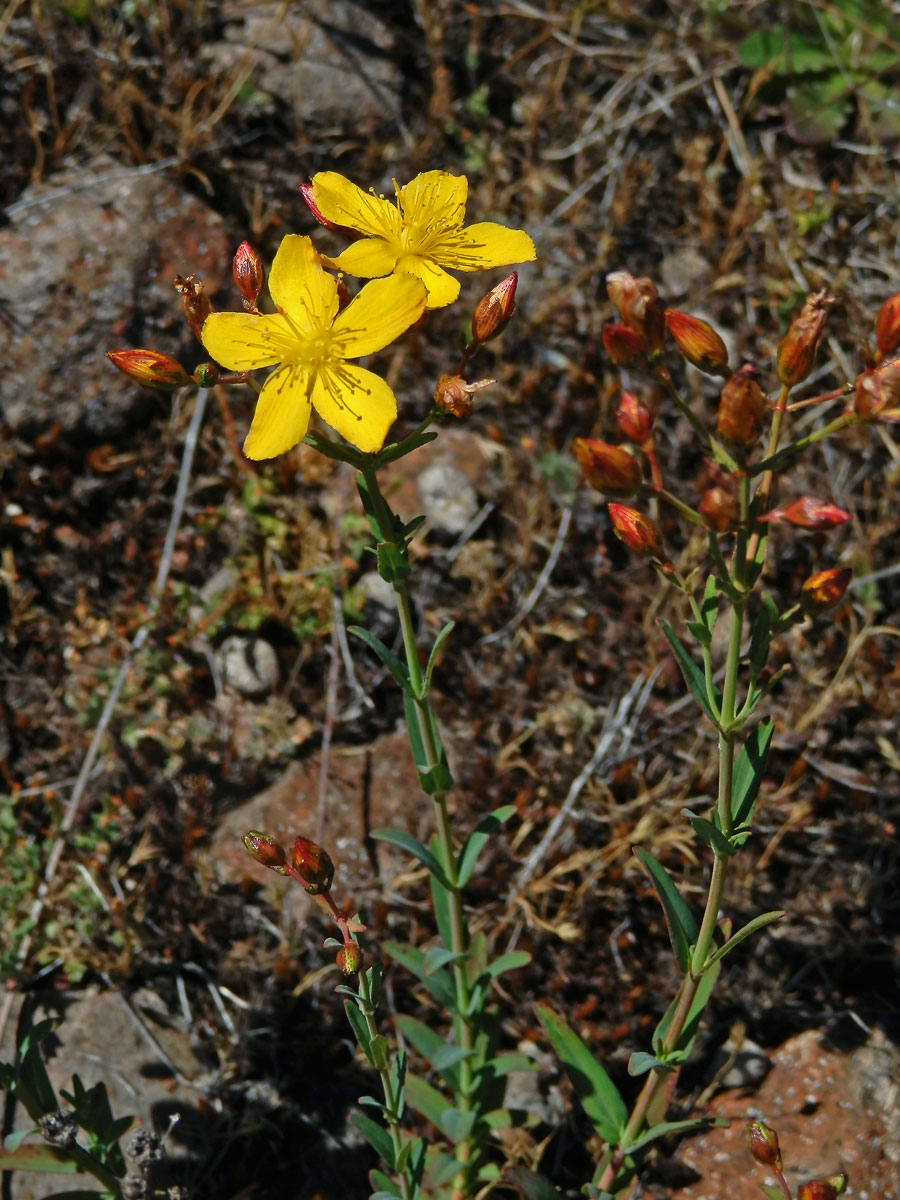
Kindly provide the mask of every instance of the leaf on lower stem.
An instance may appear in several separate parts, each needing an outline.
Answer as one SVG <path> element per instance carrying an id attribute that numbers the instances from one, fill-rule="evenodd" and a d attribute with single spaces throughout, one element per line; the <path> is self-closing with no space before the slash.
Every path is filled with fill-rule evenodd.
<path id="1" fill-rule="evenodd" d="M 606 1071 L 571 1027 L 548 1007 L 536 1004 L 535 1011 L 566 1071 L 585 1112 L 605 1141 L 615 1147 L 628 1118 L 628 1111 L 622 1098 Z"/>
<path id="2" fill-rule="evenodd" d="M 353 1112 L 350 1120 L 366 1139 L 390 1170 L 395 1169 L 395 1158 L 393 1142 L 388 1131 L 363 1113 Z"/>
<path id="3" fill-rule="evenodd" d="M 641 848 L 636 848 L 634 854 L 651 880 L 663 909 L 671 941 L 679 967 L 683 972 L 687 971 L 690 963 L 691 948 L 697 940 L 698 928 L 689 908 L 666 870 L 652 854 Z"/>
<path id="4" fill-rule="evenodd" d="M 707 690 L 707 685 L 704 671 L 695 663 L 670 626 L 666 621 L 660 619 L 659 623 L 670 644 L 689 690 L 700 707 L 714 725 L 718 722 L 718 712 L 713 709 Z M 721 693 L 713 686 L 713 699 L 718 711 L 721 706 Z"/>
<path id="5" fill-rule="evenodd" d="M 731 802 L 732 822 L 734 826 L 751 826 L 758 792 L 764 775 L 767 757 L 774 729 L 774 722 L 770 719 L 765 719 L 748 736 L 737 756 L 734 765 Z"/>

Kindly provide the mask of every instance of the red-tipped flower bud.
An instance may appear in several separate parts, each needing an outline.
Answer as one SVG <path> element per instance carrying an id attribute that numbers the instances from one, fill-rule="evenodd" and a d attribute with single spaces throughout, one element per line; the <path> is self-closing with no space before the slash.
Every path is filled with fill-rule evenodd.
<path id="1" fill-rule="evenodd" d="M 258 831 L 249 831 L 242 839 L 246 849 L 257 862 L 285 876 L 290 873 L 290 869 L 287 865 L 287 858 L 286 853 L 282 846 L 269 835 Z"/>
<path id="2" fill-rule="evenodd" d="M 598 439 L 577 438 L 573 443 L 573 452 L 584 476 L 589 485 L 599 491 L 611 495 L 627 496 L 635 493 L 641 481 L 641 471 L 639 463 L 627 450 Z"/>
<path id="3" fill-rule="evenodd" d="M 776 509 L 759 517 L 759 521 L 772 521 L 783 522 L 799 528 L 821 530 L 833 528 L 852 519 L 851 514 L 833 504 L 808 496 L 804 496 L 787 505 Z"/>
<path id="4" fill-rule="evenodd" d="M 877 347 L 882 355 L 890 354 L 900 346 L 900 292 L 886 299 L 879 312 L 875 324 L 875 338 Z"/>
<path id="5" fill-rule="evenodd" d="M 721 392 L 716 421 L 716 435 L 735 446 L 752 447 L 759 438 L 767 408 L 766 399 L 756 379 L 755 369 L 748 364 L 743 366 L 728 379 Z"/>
<path id="6" fill-rule="evenodd" d="M 684 357 L 701 371 L 714 375 L 729 376 L 727 349 L 721 336 L 705 321 L 677 310 L 665 309 L 665 318 L 668 329 Z"/>
<path id="7" fill-rule="evenodd" d="M 515 300 L 518 277 L 518 273 L 514 272 L 484 295 L 476 307 L 472 319 L 472 338 L 474 343 L 484 343 L 500 334 L 516 312 Z"/>
<path id="8" fill-rule="evenodd" d="M 665 555 L 661 533 L 657 525 L 635 509 L 616 503 L 609 503 L 608 508 L 615 535 L 635 552 L 643 556 L 662 559 Z"/>
<path id="9" fill-rule="evenodd" d="M 304 884 L 308 893 L 314 895 L 329 891 L 333 879 L 334 867 L 329 855 L 317 844 L 299 835 L 295 840 L 292 863 L 293 870 Z"/>
<path id="10" fill-rule="evenodd" d="M 779 347 L 777 355 L 777 371 L 779 379 L 788 387 L 792 387 L 806 378 L 811 372 L 829 306 L 834 302 L 825 290 L 808 297 L 801 312 L 793 321 Z"/>
<path id="11" fill-rule="evenodd" d="M 106 352 L 106 355 L 118 369 L 142 386 L 159 390 L 172 391 L 191 383 L 191 378 L 180 363 L 169 356 L 149 349 L 125 349 Z"/>
<path id="12" fill-rule="evenodd" d="M 441 375 L 433 395 L 435 409 L 461 419 L 466 419 L 471 415 L 472 409 L 471 395 L 497 381 L 489 379 L 468 383 L 460 376 Z"/>
<path id="13" fill-rule="evenodd" d="M 840 1193 L 832 1179 L 818 1179 L 799 1185 L 797 1192 L 797 1200 L 835 1200 Z"/>
<path id="14" fill-rule="evenodd" d="M 203 324 L 207 316 L 214 311 L 211 303 L 204 293 L 203 284 L 193 275 L 186 278 L 179 275 L 174 278 L 174 289 L 181 295 L 184 312 L 188 324 L 197 338 L 201 341 L 201 332 Z"/>
<path id="15" fill-rule="evenodd" d="M 737 524 L 740 513 L 739 499 L 735 491 L 722 486 L 714 486 L 705 492 L 698 509 L 708 527 L 722 533 Z"/>
<path id="16" fill-rule="evenodd" d="M 808 614 L 822 613 L 836 606 L 844 596 L 852 577 L 852 571 L 847 568 L 829 568 L 816 573 L 803 583 L 801 591 L 801 605 Z"/>
<path id="17" fill-rule="evenodd" d="M 358 972 L 360 968 L 362 960 L 362 954 L 360 948 L 354 942 L 348 942 L 339 950 L 336 956 L 336 964 L 343 974 L 348 975 Z"/>
<path id="18" fill-rule="evenodd" d="M 760 1164 L 781 1172 L 783 1168 L 782 1158 L 777 1133 L 760 1120 L 747 1123 L 746 1129 L 750 1151 L 754 1159 Z"/>
<path id="19" fill-rule="evenodd" d="M 333 222 L 324 217 L 317 204 L 314 197 L 314 185 L 310 183 L 303 183 L 297 187 L 311 214 L 318 223 L 322 226 L 350 237 L 355 240 L 362 236 L 359 231 Z"/>
<path id="20" fill-rule="evenodd" d="M 623 391 L 615 416 L 618 428 L 623 435 L 639 445 L 644 445 L 652 434 L 655 417 L 650 407 L 635 394 L 629 391 Z"/>
<path id="21" fill-rule="evenodd" d="M 887 360 L 876 368 L 865 371 L 856 379 L 852 409 L 859 418 L 870 418 L 883 415 L 888 419 L 896 419 L 900 400 L 900 358 Z"/>
<path id="22" fill-rule="evenodd" d="M 246 240 L 238 247 L 233 260 L 233 275 L 236 286 L 244 301 L 244 307 L 250 311 L 255 311 L 258 299 L 264 285 L 265 273 L 261 258 Z"/>
<path id="23" fill-rule="evenodd" d="M 622 322 L 641 333 L 644 339 L 648 352 L 652 354 L 661 350 L 664 344 L 666 327 L 664 309 L 658 297 L 658 290 L 652 280 L 646 277 L 636 278 L 625 270 L 608 275 L 606 281 L 609 298 L 619 311 Z"/>
<path id="24" fill-rule="evenodd" d="M 221 373 L 218 367 L 212 363 L 208 362 L 198 365 L 195 369 L 192 377 L 195 383 L 201 388 L 208 389 L 216 385 L 221 377 Z"/>
<path id="25" fill-rule="evenodd" d="M 604 348 L 611 361 L 616 365 L 628 366 L 646 359 L 648 351 L 647 343 L 639 331 L 623 323 L 608 323 L 603 326 L 601 335 Z"/>

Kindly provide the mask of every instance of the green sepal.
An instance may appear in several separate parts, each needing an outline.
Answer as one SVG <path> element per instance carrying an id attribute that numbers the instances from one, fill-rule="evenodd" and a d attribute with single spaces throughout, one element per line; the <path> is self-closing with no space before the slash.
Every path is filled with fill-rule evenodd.
<path id="1" fill-rule="evenodd" d="M 395 1169 L 395 1158 L 393 1142 L 388 1131 L 363 1113 L 355 1112 L 351 1114 L 351 1121 L 357 1129 L 366 1139 L 390 1170 Z"/>
<path id="2" fill-rule="evenodd" d="M 482 850 L 489 840 L 516 811 L 514 805 L 505 805 L 495 810 L 482 819 L 468 837 L 458 859 L 457 869 L 459 886 L 463 888 L 469 880 Z"/>
<path id="3" fill-rule="evenodd" d="M 348 626 L 348 632 L 365 642 L 391 674 L 395 681 L 407 697 L 411 695 L 411 685 L 407 666 L 377 636 L 370 631 L 358 626 Z"/>
<path id="4" fill-rule="evenodd" d="M 378 573 L 382 579 L 391 584 L 403 582 L 409 577 L 411 569 L 404 551 L 394 543 L 389 541 L 378 542 L 376 549 L 376 561 Z"/>
<path id="5" fill-rule="evenodd" d="M 664 912 L 671 943 L 681 972 L 689 970 L 691 948 L 696 941 L 698 932 L 696 923 L 686 903 L 666 870 L 650 852 L 638 847 L 633 851 L 653 884 Z"/>
<path id="6" fill-rule="evenodd" d="M 562 1063 L 585 1112 L 603 1139 L 611 1145 L 617 1146 L 620 1134 L 628 1119 L 628 1111 L 615 1085 L 605 1070 L 571 1027 L 547 1006 L 535 1005 L 535 1012 Z"/>
<path id="7" fill-rule="evenodd" d="M 450 974 L 443 967 L 426 975 L 424 969 L 424 952 L 414 947 L 404 945 L 389 940 L 384 945 L 389 954 L 398 962 L 409 970 L 421 980 L 441 1006 L 448 1012 L 454 1012 L 456 1008 L 456 995 Z"/>
<path id="8" fill-rule="evenodd" d="M 712 697 L 708 694 L 705 673 L 692 659 L 666 620 L 660 619 L 659 623 L 670 644 L 689 690 L 700 707 L 713 724 L 717 724 L 721 705 L 721 692 L 712 684 Z"/>
<path id="9" fill-rule="evenodd" d="M 757 795 L 764 775 L 767 757 L 775 726 L 771 719 L 765 719 L 748 735 L 735 760 L 732 781 L 731 808 L 733 826 L 752 826 Z"/>
<path id="10" fill-rule="evenodd" d="M 430 873 L 438 878 L 445 887 L 449 886 L 445 873 L 441 865 L 432 853 L 412 835 L 403 831 L 384 829 L 377 829 L 371 832 L 371 837 L 397 846 L 405 850 L 427 867 Z"/>
<path id="11" fill-rule="evenodd" d="M 710 955 L 705 970 L 719 963 L 724 957 L 728 953 L 743 941 L 754 933 L 784 916 L 786 910 L 773 910 L 755 917 L 743 927 Z"/>
<path id="12" fill-rule="evenodd" d="M 431 649 L 425 670 L 422 689 L 420 699 L 424 699 L 430 691 L 432 675 L 442 646 L 455 627 L 455 621 L 448 621 L 437 635 Z"/>
<path id="13" fill-rule="evenodd" d="M 720 858 L 730 857 L 737 852 L 737 848 L 713 822 L 706 818 L 697 815 L 688 809 L 683 809 L 682 813 L 688 817 L 696 835 L 701 842 L 708 847 Z"/>

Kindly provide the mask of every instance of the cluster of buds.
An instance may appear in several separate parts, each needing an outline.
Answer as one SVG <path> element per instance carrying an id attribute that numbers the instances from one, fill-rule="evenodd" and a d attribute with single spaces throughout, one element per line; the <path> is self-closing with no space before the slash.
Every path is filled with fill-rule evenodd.
<path id="1" fill-rule="evenodd" d="M 329 854 L 318 844 L 302 836 L 296 837 L 290 859 L 283 846 L 270 835 L 254 830 L 244 835 L 242 840 L 246 849 L 257 862 L 281 875 L 291 876 L 301 884 L 306 892 L 320 902 L 338 924 L 344 939 L 336 957 L 336 965 L 347 976 L 360 970 L 362 959 L 361 949 L 351 936 L 351 931 L 364 928 L 358 921 L 350 920 L 337 908 L 330 894 L 335 868 Z"/>

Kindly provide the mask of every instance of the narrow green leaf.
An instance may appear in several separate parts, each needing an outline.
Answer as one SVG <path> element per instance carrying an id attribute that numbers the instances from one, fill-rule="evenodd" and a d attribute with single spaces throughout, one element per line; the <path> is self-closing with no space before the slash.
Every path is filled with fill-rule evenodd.
<path id="1" fill-rule="evenodd" d="M 764 1184 L 760 1184 L 761 1189 L 770 1200 L 784 1200 L 784 1194 L 782 1190 L 773 1186 Z"/>
<path id="2" fill-rule="evenodd" d="M 406 1082 L 406 1096 L 408 1104 L 437 1127 L 441 1129 L 441 1119 L 443 1114 L 451 1108 L 450 1102 L 443 1097 L 434 1087 L 416 1075 L 408 1075 Z"/>
<path id="3" fill-rule="evenodd" d="M 440 1151 L 429 1165 L 428 1174 L 429 1195 L 434 1195 L 441 1186 L 450 1182 L 461 1170 L 465 1169 L 463 1164 L 453 1156 Z"/>
<path id="4" fill-rule="evenodd" d="M 707 691 L 707 685 L 704 672 L 692 659 L 668 623 L 661 619 L 659 623 L 671 646 L 686 683 L 695 700 L 712 723 L 716 724 L 718 720 L 718 712 L 713 710 Z M 718 689 L 713 686 L 713 696 L 717 710 L 720 709 L 721 699 Z"/>
<path id="5" fill-rule="evenodd" d="M 424 768 L 417 765 L 417 774 L 420 786 L 427 796 L 445 795 L 453 787 L 453 778 L 446 760 L 442 753 L 441 759 L 433 768 Z"/>
<path id="6" fill-rule="evenodd" d="M 519 969 L 531 963 L 531 955 L 525 951 L 509 951 L 501 955 L 487 966 L 484 973 L 493 979 L 508 971 Z"/>
<path id="7" fill-rule="evenodd" d="M 773 910 L 760 915 L 753 919 L 730 938 L 727 942 L 712 953 L 707 961 L 709 967 L 718 963 L 733 949 L 743 941 L 754 933 L 784 916 L 785 910 Z"/>
<path id="8" fill-rule="evenodd" d="M 497 809 L 481 820 L 468 837 L 458 859 L 458 886 L 463 887 L 468 882 L 482 850 L 490 838 L 500 830 L 503 824 L 516 810 L 512 804 Z"/>
<path id="9" fill-rule="evenodd" d="M 389 1068 L 389 1081 L 395 1104 L 394 1115 L 398 1120 L 402 1116 L 405 1100 L 405 1089 L 407 1074 L 407 1067 L 408 1057 L 405 1051 L 397 1050 L 394 1055 Z"/>
<path id="10" fill-rule="evenodd" d="M 392 584 L 405 581 L 409 577 L 411 569 L 410 565 L 403 550 L 391 541 L 382 541 L 376 545 L 376 562 L 379 575 L 387 582 Z"/>
<path id="11" fill-rule="evenodd" d="M 697 927 L 689 908 L 669 875 L 655 857 L 644 849 L 636 848 L 634 853 L 651 880 L 663 909 L 672 945 L 680 970 L 687 971 L 690 960 L 690 950 L 697 937 Z"/>
<path id="12" fill-rule="evenodd" d="M 455 621 L 449 621 L 443 627 L 437 636 L 430 652 L 424 675 L 424 684 L 422 694 L 423 699 L 430 690 L 432 676 L 441 648 L 455 626 Z"/>
<path id="13" fill-rule="evenodd" d="M 450 890 L 437 876 L 432 873 L 430 879 L 433 907 L 438 930 L 441 940 L 445 946 L 451 945 L 453 940 L 452 927 L 453 923 L 452 912 L 452 899 Z M 441 852 L 435 836 L 431 842 L 431 850 L 435 857 Z"/>
<path id="14" fill-rule="evenodd" d="M 441 1115 L 439 1127 L 450 1140 L 457 1145 L 469 1137 L 475 1124 L 476 1114 L 470 1110 L 465 1111 L 449 1106 Z"/>
<path id="15" fill-rule="evenodd" d="M 628 1118 L 628 1111 L 617 1089 L 604 1069 L 571 1027 L 548 1007 L 536 1004 L 535 1012 L 563 1065 L 586 1113 L 606 1142 L 615 1146 Z"/>
<path id="16" fill-rule="evenodd" d="M 627 1069 L 630 1076 L 638 1077 L 653 1069 L 661 1070 L 668 1073 L 674 1070 L 674 1065 L 658 1059 L 653 1055 L 643 1051 L 636 1051 L 631 1054 Z"/>
<path id="17" fill-rule="evenodd" d="M 386 446 L 373 457 L 374 466 L 381 467 L 436 439 L 438 435 L 437 431 L 415 433 L 398 443 L 392 443 Z"/>
<path id="18" fill-rule="evenodd" d="M 388 952 L 394 959 L 413 973 L 423 982 L 441 1006 L 449 1012 L 456 1011 L 456 993 L 451 977 L 445 969 L 439 969 L 426 975 L 424 969 L 424 953 L 416 948 L 390 941 L 384 944 Z"/>
<path id="19" fill-rule="evenodd" d="M 492 1078 L 503 1076 L 516 1071 L 537 1071 L 537 1062 L 528 1055 L 515 1052 L 505 1052 L 486 1060 L 479 1069 L 479 1075 L 488 1075 Z"/>
<path id="20" fill-rule="evenodd" d="M 388 1045 L 387 1041 L 383 1035 L 377 1034 L 371 1041 L 369 1049 L 371 1062 L 375 1069 L 380 1071 L 385 1069 L 388 1064 Z"/>
<path id="21" fill-rule="evenodd" d="M 390 1191 L 384 1190 L 379 1190 L 372 1193 L 369 1200 L 396 1200 L 400 1195 L 399 1191 L 395 1190 Z"/>
<path id="22" fill-rule="evenodd" d="M 407 832 L 387 829 L 376 829 L 371 832 L 370 837 L 401 847 L 425 865 L 432 874 L 441 880 L 444 886 L 450 887 L 443 869 L 433 854 L 420 842 Z"/>
<path id="23" fill-rule="evenodd" d="M 346 999 L 344 1003 L 345 1013 L 355 1035 L 357 1042 L 373 1067 L 375 1064 L 371 1049 L 371 1037 L 365 1017 L 354 1000 Z"/>
<path id="24" fill-rule="evenodd" d="M 356 469 L 362 469 L 368 457 L 367 455 L 344 443 L 336 443 L 312 434 L 307 434 L 303 440 L 304 444 L 308 444 L 324 456 L 334 460 L 346 462 Z"/>
<path id="25" fill-rule="evenodd" d="M 17 1147 L 15 1151 L 10 1151 L 0 1146 L 0 1170 L 16 1170 L 39 1171 L 51 1173 L 78 1174 L 81 1168 L 65 1151 L 42 1142 L 37 1144 L 25 1143 Z"/>
<path id="26" fill-rule="evenodd" d="M 361 627 L 353 625 L 348 627 L 349 632 L 367 644 L 390 673 L 398 685 L 406 695 L 411 694 L 411 686 L 407 667 L 376 635 Z"/>
<path id="27" fill-rule="evenodd" d="M 366 1095 L 358 1097 L 358 1104 L 365 1106 L 375 1108 L 388 1120 L 389 1113 L 384 1103 L 376 1098 L 371 1096 Z"/>
<path id="28" fill-rule="evenodd" d="M 524 1200 L 559 1200 L 560 1193 L 551 1183 L 542 1176 L 526 1167 L 519 1165 L 506 1167 L 503 1177 L 520 1190 Z"/>
<path id="29" fill-rule="evenodd" d="M 772 632 L 771 611 L 764 603 L 754 623 L 748 655 L 749 668 L 751 679 L 756 680 L 765 666 L 768 658 Z"/>
<path id="30" fill-rule="evenodd" d="M 363 1113 L 355 1112 L 351 1114 L 352 1123 L 366 1139 L 389 1169 L 393 1170 L 395 1166 L 395 1159 L 393 1143 L 389 1132 Z"/>
<path id="31" fill-rule="evenodd" d="M 733 774 L 731 804 L 732 821 L 734 826 L 751 826 L 758 792 L 764 776 L 767 757 L 774 730 L 774 721 L 766 718 L 748 736 L 736 757 Z"/>
<path id="32" fill-rule="evenodd" d="M 712 821 L 696 815 L 687 809 L 682 809 L 683 814 L 689 817 L 692 826 L 699 840 L 721 858 L 729 857 L 735 854 L 737 849 Z"/>
<path id="33" fill-rule="evenodd" d="M 424 971 L 427 976 L 439 968 L 448 964 L 465 958 L 465 953 L 455 952 L 444 946 L 433 946 L 426 951 L 423 966 Z"/>
<path id="34" fill-rule="evenodd" d="M 633 1154 L 651 1142 L 662 1137 L 676 1135 L 714 1126 L 727 1127 L 728 1122 L 722 1119 L 702 1118 L 694 1118 L 678 1121 L 662 1122 L 641 1133 L 628 1147 L 628 1152 Z"/>
<path id="35" fill-rule="evenodd" d="M 460 1060 L 471 1055 L 471 1051 L 466 1051 L 447 1043 L 444 1037 L 417 1019 L 400 1013 L 395 1020 L 400 1031 L 430 1065 L 439 1072 L 451 1089 L 456 1092 L 459 1086 L 459 1074 L 456 1066 Z"/>

